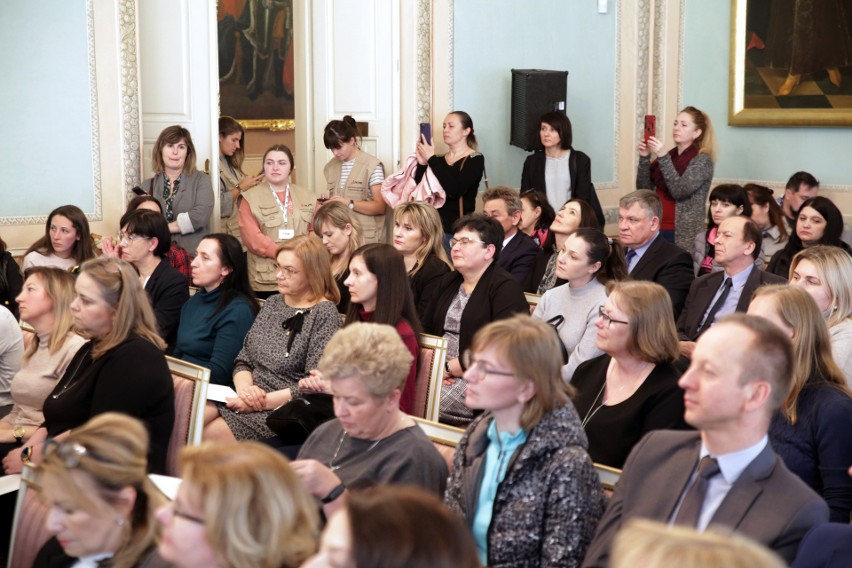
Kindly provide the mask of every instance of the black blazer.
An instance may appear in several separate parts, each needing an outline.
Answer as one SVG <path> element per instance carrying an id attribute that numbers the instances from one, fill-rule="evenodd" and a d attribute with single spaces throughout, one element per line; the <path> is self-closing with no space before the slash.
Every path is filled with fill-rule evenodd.
<path id="1" fill-rule="evenodd" d="M 593 184 L 591 180 L 591 169 L 590 158 L 585 153 L 572 149 L 569 156 L 569 173 L 571 181 L 571 190 L 572 198 L 582 199 L 591 205 L 602 228 L 605 224 L 605 218 Z M 546 192 L 545 170 L 546 158 L 544 151 L 538 151 L 526 158 L 522 171 L 521 190 L 536 189 Z M 553 208 L 558 210 L 563 204 L 552 203 Z"/>
<path id="2" fill-rule="evenodd" d="M 425 313 L 430 297 L 430 291 L 437 286 L 441 277 L 452 270 L 448 265 L 433 254 L 429 254 L 423 261 L 423 263 L 419 270 L 409 279 L 414 299 L 416 309 L 421 322 L 424 318 Z"/>
<path id="3" fill-rule="evenodd" d="M 724 276 L 724 270 L 704 275 L 694 280 L 691 286 L 682 311 L 677 322 L 677 328 L 680 339 L 693 341 L 697 338 L 699 325 L 712 300 L 722 283 Z M 736 307 L 736 312 L 746 312 L 750 303 L 751 298 L 757 288 L 767 284 L 785 284 L 787 280 L 754 267 L 747 279 Z"/>
<path id="4" fill-rule="evenodd" d="M 3 305 L 10 310 L 17 320 L 20 318 L 18 309 L 18 305 L 15 299 L 22 289 L 23 283 L 22 273 L 19 266 L 9 251 L 5 251 L 0 258 L 0 279 L 4 280 L 0 284 L 0 305 Z"/>
<path id="5" fill-rule="evenodd" d="M 500 251 L 497 263 L 499 266 L 508 272 L 520 283 L 524 282 L 535 260 L 536 255 L 540 250 L 533 239 L 519 230 L 505 247 Z"/>
<path id="6" fill-rule="evenodd" d="M 690 253 L 667 241 L 659 234 L 630 273 L 630 277 L 636 280 L 653 281 L 663 286 L 668 292 L 671 298 L 675 318 L 678 318 L 682 309 L 691 284 L 694 279 L 693 264 Z"/>
<path id="7" fill-rule="evenodd" d="M 523 284 L 523 288 L 525 292 L 534 293 L 538 293 L 538 288 L 545 274 L 548 262 L 552 255 L 558 253 L 555 251 L 549 251 L 542 249 L 537 252 L 530 270 L 527 275 Z M 557 277 L 553 287 L 556 287 L 567 283 L 567 281 Z"/>
<path id="8" fill-rule="evenodd" d="M 459 355 L 471 345 L 474 334 L 488 323 L 520 313 L 529 314 L 529 308 L 520 285 L 509 273 L 492 263 L 482 276 L 472 293 L 462 315 L 459 342 Z M 457 272 L 446 273 L 437 284 L 422 321 L 424 332 L 439 336 L 444 336 L 444 325 L 447 313 L 463 281 L 462 275 Z"/>
<path id="9" fill-rule="evenodd" d="M 160 335 L 167 342 L 167 353 L 171 354 L 175 346 L 182 305 L 189 299 L 189 290 L 186 277 L 171 265 L 164 257 L 155 269 L 145 285 L 145 289 L 155 314 Z"/>

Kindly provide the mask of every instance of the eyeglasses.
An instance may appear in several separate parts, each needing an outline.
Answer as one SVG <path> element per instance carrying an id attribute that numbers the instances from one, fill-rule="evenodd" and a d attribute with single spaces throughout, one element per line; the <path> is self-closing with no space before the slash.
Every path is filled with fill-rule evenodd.
<path id="1" fill-rule="evenodd" d="M 503 371 L 499 371 L 489 368 L 484 362 L 473 359 L 472 353 L 468 348 L 462 355 L 462 363 L 466 371 L 466 375 L 473 378 L 478 382 L 484 380 L 487 375 L 507 376 L 512 377 L 516 376 L 515 373 Z"/>
<path id="2" fill-rule="evenodd" d="M 197 523 L 203 525 L 205 524 L 205 520 L 202 518 L 191 514 L 184 511 L 179 508 L 175 502 L 170 502 L 167 506 L 174 517 L 182 518 L 191 522 Z"/>
<path id="3" fill-rule="evenodd" d="M 456 244 L 459 244 L 462 248 L 466 248 L 468 246 L 473 243 L 477 243 L 488 246 L 485 241 L 466 238 L 456 239 L 452 237 L 449 242 L 451 248 L 455 247 Z"/>
<path id="4" fill-rule="evenodd" d="M 276 264 L 275 266 L 276 270 L 276 273 L 283 272 L 287 277 L 291 277 L 295 275 L 300 274 L 301 271 L 295 269 L 291 267 L 284 266 L 280 266 Z"/>
<path id="5" fill-rule="evenodd" d="M 141 235 L 129 233 L 121 232 L 119 234 L 119 242 L 125 242 L 130 243 L 140 239 L 147 240 L 151 237 L 146 237 Z"/>
<path id="6" fill-rule="evenodd" d="M 605 306 L 600 304 L 599 309 L 599 317 L 605 321 L 609 329 L 612 323 L 616 323 L 628 325 L 630 323 L 626 321 L 618 320 L 614 319 L 605 312 Z"/>
<path id="7" fill-rule="evenodd" d="M 83 457 L 88 457 L 104 463 L 107 462 L 90 452 L 85 446 L 76 442 L 60 442 L 53 438 L 49 438 L 45 443 L 44 448 L 44 454 L 45 458 L 51 455 L 55 454 L 66 469 L 78 468 Z"/>

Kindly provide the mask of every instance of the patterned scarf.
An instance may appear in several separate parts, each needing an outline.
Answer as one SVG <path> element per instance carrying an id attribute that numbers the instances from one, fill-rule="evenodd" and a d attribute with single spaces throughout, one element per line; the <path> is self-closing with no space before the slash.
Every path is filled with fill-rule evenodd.
<path id="1" fill-rule="evenodd" d="M 169 222 L 173 222 L 175 218 L 173 210 L 173 204 L 174 198 L 179 189 L 180 177 L 174 181 L 174 192 L 170 192 L 170 181 L 168 176 L 164 174 L 164 182 L 163 199 L 165 206 L 164 215 L 168 223 Z"/>

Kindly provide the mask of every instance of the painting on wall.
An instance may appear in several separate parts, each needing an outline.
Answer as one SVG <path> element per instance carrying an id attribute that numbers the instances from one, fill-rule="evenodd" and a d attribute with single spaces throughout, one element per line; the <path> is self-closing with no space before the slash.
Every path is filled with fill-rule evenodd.
<path id="1" fill-rule="evenodd" d="M 730 70 L 729 125 L 774 126 L 852 126 L 852 0 L 829 0 L 813 2 L 803 2 L 768 0 L 732 0 Z"/>
<path id="2" fill-rule="evenodd" d="M 217 4 L 219 80 L 220 84 L 220 114 L 235 117 L 249 129 L 294 130 L 294 115 L 293 0 L 219 0 Z"/>

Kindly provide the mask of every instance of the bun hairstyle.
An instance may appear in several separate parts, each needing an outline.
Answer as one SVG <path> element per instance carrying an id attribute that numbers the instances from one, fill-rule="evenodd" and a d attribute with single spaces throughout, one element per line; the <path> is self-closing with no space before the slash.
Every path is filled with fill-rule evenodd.
<path id="1" fill-rule="evenodd" d="M 467 112 L 455 110 L 447 114 L 457 116 L 464 130 L 465 129 L 469 128 L 471 132 L 467 135 L 466 142 L 471 149 L 477 150 L 477 142 L 474 130 L 472 119 Z"/>
<path id="2" fill-rule="evenodd" d="M 342 120 L 333 120 L 328 123 L 324 130 L 323 139 L 325 147 L 330 150 L 338 149 L 342 144 L 347 143 L 352 139 L 356 139 L 356 143 L 360 141 L 361 136 L 355 119 L 350 115 L 345 115 Z"/>

